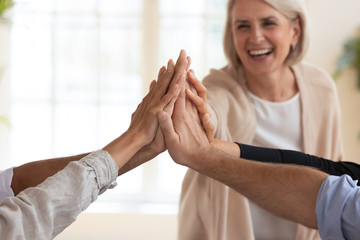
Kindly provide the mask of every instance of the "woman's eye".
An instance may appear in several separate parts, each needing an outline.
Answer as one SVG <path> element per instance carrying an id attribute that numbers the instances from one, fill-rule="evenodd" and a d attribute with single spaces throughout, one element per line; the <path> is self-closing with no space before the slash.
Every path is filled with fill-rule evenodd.
<path id="1" fill-rule="evenodd" d="M 277 24 L 274 22 L 265 22 L 264 25 L 267 26 L 274 26 Z"/>
<path id="2" fill-rule="evenodd" d="M 239 25 L 238 24 L 237 29 L 246 29 L 250 27 L 249 25 Z"/>

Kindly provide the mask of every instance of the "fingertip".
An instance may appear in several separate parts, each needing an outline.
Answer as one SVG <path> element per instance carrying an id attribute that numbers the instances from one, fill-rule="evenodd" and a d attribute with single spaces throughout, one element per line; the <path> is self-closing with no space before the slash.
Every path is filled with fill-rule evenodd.
<path id="1" fill-rule="evenodd" d="M 180 56 L 186 56 L 186 51 L 183 49 L 181 49 L 180 54 Z"/>
<path id="2" fill-rule="evenodd" d="M 192 57 L 188 56 L 187 55 L 188 67 L 190 67 L 191 63 L 191 58 Z"/>
<path id="3" fill-rule="evenodd" d="M 172 70 L 174 66 L 174 62 L 173 59 L 170 58 L 168 62 L 167 67 L 168 71 Z"/>
<path id="4" fill-rule="evenodd" d="M 192 69 L 188 71 L 187 74 L 188 77 L 192 83 L 196 83 L 197 82 L 197 78 L 195 77 L 195 73 L 193 69 Z"/>
<path id="5" fill-rule="evenodd" d="M 166 66 L 163 65 L 160 69 L 159 71 L 160 73 L 165 71 L 167 69 Z"/>
<path id="6" fill-rule="evenodd" d="M 185 91 L 187 94 L 193 96 L 194 94 L 190 89 L 186 88 Z"/>
<path id="7" fill-rule="evenodd" d="M 152 80 L 150 84 L 149 89 L 150 90 L 155 86 L 156 82 L 156 80 Z"/>
<path id="8" fill-rule="evenodd" d="M 210 122 L 211 121 L 211 117 L 209 113 L 206 113 L 203 117 L 203 122 L 206 123 Z"/>

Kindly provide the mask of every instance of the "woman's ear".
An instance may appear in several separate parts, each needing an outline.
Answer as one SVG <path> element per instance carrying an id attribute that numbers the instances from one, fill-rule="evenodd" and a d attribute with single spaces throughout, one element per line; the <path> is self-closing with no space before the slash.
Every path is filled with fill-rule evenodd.
<path id="1" fill-rule="evenodd" d="M 300 37 L 301 35 L 302 28 L 301 27 L 300 19 L 298 18 L 296 18 L 296 19 L 292 21 L 291 25 L 292 31 L 291 30 L 292 34 L 292 38 L 291 45 L 297 45 Z"/>

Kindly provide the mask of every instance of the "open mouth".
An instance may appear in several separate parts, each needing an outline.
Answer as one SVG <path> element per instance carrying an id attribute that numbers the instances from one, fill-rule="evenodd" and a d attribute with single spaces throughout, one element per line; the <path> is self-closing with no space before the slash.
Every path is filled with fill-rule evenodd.
<path id="1" fill-rule="evenodd" d="M 255 57 L 262 57 L 267 56 L 273 52 L 273 49 L 269 48 L 271 49 L 264 49 L 256 50 L 252 50 L 248 51 L 250 55 L 250 56 Z"/>

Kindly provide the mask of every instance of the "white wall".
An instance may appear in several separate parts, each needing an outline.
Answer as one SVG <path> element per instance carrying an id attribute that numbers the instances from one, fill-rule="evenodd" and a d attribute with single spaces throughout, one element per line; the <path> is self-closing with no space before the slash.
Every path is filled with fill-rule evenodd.
<path id="1" fill-rule="evenodd" d="M 9 61 L 10 51 L 9 53 L 10 45 L 10 25 L 4 21 L 0 17 L 0 117 L 4 117 L 9 120 L 10 108 L 10 90 L 9 67 Z M 9 157 L 9 150 L 10 146 L 9 141 L 9 137 L 10 127 L 0 121 L 0 169 L 4 169 L 8 168 L 11 164 Z"/>
<path id="2" fill-rule="evenodd" d="M 348 37 L 354 34 L 355 30 L 360 24 L 360 15 L 358 11 L 360 8 L 360 1 L 354 0 L 308 0 L 309 3 L 312 29 L 312 45 L 306 60 L 323 68 L 330 73 L 334 71 L 336 59 L 340 55 L 343 43 Z M 139 239 L 176 239 L 176 229 L 177 220 L 175 215 L 152 215 L 130 214 L 93 214 L 87 213 L 81 215 L 78 220 L 56 239 L 61 240 L 82 239 L 93 240 L 104 239 L 108 240 L 115 239 L 130 239 L 134 240 Z M 343 138 L 346 160 L 357 161 L 360 163 L 360 142 L 357 138 L 360 131 L 360 92 L 355 87 L 356 76 L 354 71 L 349 70 L 342 75 L 337 82 L 338 91 L 342 110 L 343 130 Z"/>
<path id="3" fill-rule="evenodd" d="M 330 73 L 334 72 L 336 61 L 341 54 L 344 41 L 348 38 L 355 35 L 357 30 L 360 26 L 360 15 L 358 11 L 360 8 L 360 1 L 350 0 L 308 0 L 311 19 L 312 31 L 312 44 L 307 60 L 323 68 Z M 337 81 L 337 85 L 342 113 L 342 131 L 345 154 L 345 159 L 351 161 L 360 162 L 360 142 L 359 138 L 360 130 L 360 91 L 356 89 L 356 73 L 352 70 L 347 70 Z"/>

